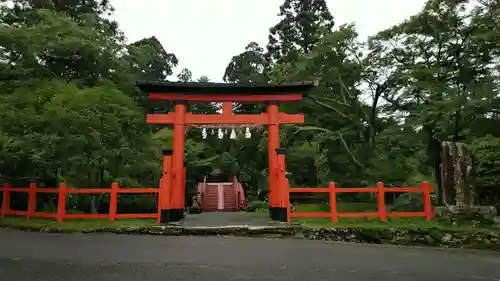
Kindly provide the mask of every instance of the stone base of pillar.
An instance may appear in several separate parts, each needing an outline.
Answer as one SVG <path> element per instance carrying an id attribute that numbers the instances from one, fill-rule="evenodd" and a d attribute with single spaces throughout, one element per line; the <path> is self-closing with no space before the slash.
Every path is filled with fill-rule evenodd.
<path id="1" fill-rule="evenodd" d="M 181 221 L 184 217 L 184 209 L 164 209 L 166 210 L 161 210 L 160 217 L 160 223 L 162 224 L 166 224 L 172 222 L 176 222 Z"/>
<path id="2" fill-rule="evenodd" d="M 276 221 L 287 222 L 287 208 L 277 207 L 270 207 L 269 209 L 269 213 L 271 220 Z"/>

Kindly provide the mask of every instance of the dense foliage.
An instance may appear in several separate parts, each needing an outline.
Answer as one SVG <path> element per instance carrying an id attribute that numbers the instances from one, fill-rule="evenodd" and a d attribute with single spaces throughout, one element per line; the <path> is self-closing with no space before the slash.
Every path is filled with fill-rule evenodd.
<path id="1" fill-rule="evenodd" d="M 320 84 L 304 102 L 281 105 L 283 111 L 305 113 L 306 125 L 282 127 L 282 146 L 288 148 L 287 164 L 293 186 L 325 186 L 328 181 L 336 181 L 341 186 L 365 186 L 380 181 L 396 185 L 414 184 L 424 180 L 435 181 L 439 166 L 439 146 L 441 141 L 452 140 L 466 142 L 474 151 L 478 188 L 483 201 L 499 201 L 500 188 L 500 97 L 498 92 L 500 47 L 500 5 L 497 1 L 429 0 L 420 13 L 366 40 L 359 38 L 354 25 L 334 26 L 334 18 L 323 0 L 285 0 L 278 14 L 280 21 L 270 29 L 269 44 L 263 47 L 251 41 L 241 54 L 234 55 L 221 78 L 227 83 L 258 83 L 315 80 Z M 147 111 L 167 111 L 171 106 L 167 103 L 153 108 L 144 102 L 143 95 L 133 86 L 136 80 L 168 80 L 178 62 L 175 55 L 166 51 L 155 37 L 146 38 L 128 45 L 116 22 L 108 19 L 113 9 L 106 0 L 57 1 L 53 0 L 17 0 L 5 2 L 0 9 L 0 180 L 19 186 L 35 181 L 42 186 L 53 186 L 63 181 L 74 187 L 101 187 L 119 180 L 123 186 L 157 186 L 160 173 L 160 150 L 171 145 L 171 129 L 147 126 L 144 116 Z M 206 175 L 213 181 L 228 181 L 233 174 L 246 185 L 250 195 L 267 188 L 267 139 L 265 130 L 256 132 L 251 139 L 220 140 L 214 135 L 203 141 L 200 130 L 190 130 L 186 141 L 187 189 L 191 188 Z M 190 104 L 190 110 L 199 113 L 215 113 L 218 104 Z M 207 77 L 194 78 L 190 70 L 182 69 L 177 80 L 207 82 Z M 238 112 L 259 112 L 264 108 L 258 104 L 235 105 Z M 93 211 L 98 207 L 93 199 Z"/>

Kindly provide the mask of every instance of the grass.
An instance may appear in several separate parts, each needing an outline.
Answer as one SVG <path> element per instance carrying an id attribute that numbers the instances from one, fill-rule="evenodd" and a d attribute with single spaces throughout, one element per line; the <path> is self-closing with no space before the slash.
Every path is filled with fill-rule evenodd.
<path id="1" fill-rule="evenodd" d="M 67 220 L 63 222 L 57 222 L 51 219 L 45 219 L 35 218 L 28 220 L 24 217 L 9 216 L 2 219 L 0 219 L 0 226 L 16 228 L 24 227 L 43 228 L 48 228 L 57 227 L 65 230 L 78 231 L 82 231 L 87 229 L 104 228 L 117 228 L 125 226 L 149 226 L 157 223 L 155 219 L 123 219 L 113 222 L 103 219 L 72 220 Z"/>
<path id="2" fill-rule="evenodd" d="M 334 223 L 328 218 L 305 218 L 293 219 L 292 222 L 300 223 L 302 226 L 316 228 L 333 228 L 337 227 L 354 228 L 404 228 L 435 229 L 452 230 L 475 231 L 489 231 L 500 232 L 500 227 L 491 227 L 475 228 L 470 225 L 449 225 L 441 224 L 435 221 L 428 221 L 421 217 L 416 218 L 388 218 L 388 222 L 383 222 L 376 218 L 339 218 L 338 223 Z M 337 210 L 340 212 L 372 212 L 376 211 L 376 203 L 342 202 L 337 202 Z M 312 204 L 299 204 L 295 206 L 297 212 L 329 212 L 328 205 Z M 259 216 L 268 216 L 268 209 L 259 209 L 252 215 Z"/>

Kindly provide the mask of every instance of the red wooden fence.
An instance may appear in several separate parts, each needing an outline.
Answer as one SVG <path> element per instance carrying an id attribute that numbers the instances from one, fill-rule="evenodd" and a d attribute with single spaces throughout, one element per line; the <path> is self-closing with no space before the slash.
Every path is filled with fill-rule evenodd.
<path id="1" fill-rule="evenodd" d="M 327 188 L 289 188 L 289 193 L 329 193 L 330 208 L 330 212 L 291 212 L 288 206 L 288 218 L 289 222 L 293 218 L 330 218 L 334 223 L 338 222 L 338 218 L 364 218 L 377 217 L 382 221 L 387 221 L 387 217 L 423 217 L 427 220 L 432 220 L 432 213 L 431 196 L 432 188 L 428 182 L 424 182 L 420 187 L 384 187 L 384 183 L 378 182 L 374 188 L 336 188 L 335 183 L 331 182 Z M 336 197 L 337 193 L 356 193 L 359 192 L 368 192 L 377 193 L 378 208 L 378 212 L 344 213 L 339 213 L 337 210 Z M 385 192 L 403 192 L 422 193 L 424 206 L 422 212 L 388 212 L 385 207 Z"/>
<path id="2" fill-rule="evenodd" d="M 28 220 L 33 217 L 46 218 L 55 218 L 59 223 L 67 219 L 108 219 L 112 221 L 123 218 L 145 218 L 156 219 L 159 224 L 159 211 L 155 213 L 123 214 L 117 214 L 118 194 L 122 193 L 132 193 L 141 194 L 139 193 L 159 194 L 160 188 L 120 188 L 118 183 L 113 183 L 110 188 L 94 188 L 76 189 L 70 188 L 65 184 L 60 184 L 58 188 L 38 188 L 35 183 L 31 183 L 28 188 L 13 188 L 9 185 L 0 186 L 0 191 L 3 191 L 3 198 L 0 210 L 0 217 L 11 215 L 25 216 Z M 72 214 L 66 212 L 67 198 L 67 194 L 103 194 L 108 192 L 110 195 L 109 214 Z M 58 193 L 58 204 L 56 213 L 36 212 L 36 198 L 37 193 Z M 12 192 L 21 192 L 28 193 L 29 198 L 27 211 L 10 210 L 10 201 Z"/>
<path id="3" fill-rule="evenodd" d="M 57 188 L 38 188 L 35 183 L 31 183 L 28 188 L 13 188 L 9 185 L 0 186 L 0 191 L 3 191 L 3 198 L 0 210 L 0 217 L 11 215 L 25 216 L 28 220 L 33 217 L 48 218 L 55 218 L 59 223 L 67 219 L 107 219 L 111 221 L 123 218 L 155 218 L 159 224 L 159 210 L 155 213 L 127 214 L 117 214 L 118 196 L 119 193 L 147 193 L 160 194 L 160 188 L 120 188 L 118 183 L 113 183 L 111 188 L 95 188 L 77 189 L 69 188 L 66 184 L 62 184 Z M 288 221 L 292 218 L 331 218 L 332 222 L 338 222 L 338 218 L 356 218 L 377 217 L 382 221 L 386 221 L 388 217 L 424 217 L 430 221 L 432 217 L 432 208 L 430 195 L 433 189 L 428 182 L 424 182 L 420 187 L 384 187 L 384 183 L 378 182 L 374 188 L 336 188 L 334 183 L 330 183 L 328 188 L 289 188 L 289 192 L 302 193 L 329 193 L 330 208 L 330 212 L 291 212 L 288 207 Z M 102 194 L 105 193 L 110 193 L 109 214 L 72 214 L 66 212 L 67 194 Z M 378 212 L 347 213 L 338 213 L 336 205 L 336 194 L 343 192 L 368 192 L 377 193 L 378 205 Z M 405 192 L 422 193 L 424 205 L 424 210 L 421 212 L 388 212 L 385 207 L 385 192 Z M 58 193 L 58 205 L 56 213 L 36 212 L 36 197 L 37 193 Z M 10 210 L 10 196 L 12 192 L 23 192 L 28 193 L 28 211 Z"/>

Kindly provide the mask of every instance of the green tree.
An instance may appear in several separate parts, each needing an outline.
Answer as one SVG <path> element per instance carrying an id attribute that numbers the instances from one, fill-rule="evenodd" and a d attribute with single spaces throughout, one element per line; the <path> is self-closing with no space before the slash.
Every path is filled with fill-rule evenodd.
<path id="1" fill-rule="evenodd" d="M 419 14 L 403 23 L 381 32 L 372 39 L 372 48 L 388 65 L 397 70 L 392 74 L 395 82 L 392 90 L 385 93 L 384 98 L 389 104 L 387 110 L 395 116 L 406 116 L 399 119 L 407 126 L 423 129 L 427 152 L 427 162 L 421 164 L 433 167 L 436 180 L 439 185 L 439 152 L 440 142 L 446 140 L 465 141 L 475 118 L 490 112 L 490 101 L 498 97 L 495 85 L 496 78 L 492 75 L 493 60 L 498 56 L 499 45 L 495 39 L 496 30 L 488 28 L 493 22 L 492 11 L 480 6 L 474 6 L 471 10 L 467 9 L 468 1 L 429 0 Z"/>
<path id="2" fill-rule="evenodd" d="M 234 83 L 250 84 L 255 83 L 265 84 L 269 80 L 265 74 L 264 71 L 266 67 L 266 61 L 264 51 L 264 49 L 255 42 L 251 42 L 245 47 L 245 51 L 236 56 L 233 56 L 226 69 L 223 79 L 225 82 Z M 233 111 L 239 113 L 260 113 L 265 109 L 262 103 L 235 103 L 233 107 Z"/>
<path id="3" fill-rule="evenodd" d="M 166 80 L 168 76 L 172 75 L 172 70 L 178 63 L 177 57 L 173 54 L 166 51 L 156 37 L 151 37 L 142 39 L 127 46 L 128 52 L 127 60 L 130 64 L 128 71 L 131 71 L 136 74 L 137 79 L 148 80 Z"/>
<path id="4" fill-rule="evenodd" d="M 266 83 L 268 80 L 264 73 L 264 71 L 266 64 L 264 53 L 264 49 L 255 42 L 251 42 L 245 47 L 245 51 L 236 56 L 234 55 L 226 68 L 223 80 L 230 83 L 241 83 L 245 84 L 256 83 Z"/>
<path id="5" fill-rule="evenodd" d="M 269 42 L 267 46 L 268 51 L 267 56 L 272 62 L 288 56 L 292 62 L 298 53 L 305 53 L 310 52 L 320 37 L 318 33 L 323 29 L 330 30 L 334 27 L 333 17 L 328 8 L 325 0 L 285 0 L 281 6 L 279 14 L 280 20 L 277 24 L 270 29 Z"/>
<path id="6" fill-rule="evenodd" d="M 191 82 L 192 80 L 192 73 L 189 69 L 185 68 L 183 68 L 177 76 L 178 80 L 178 81 L 183 82 Z"/>

